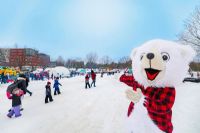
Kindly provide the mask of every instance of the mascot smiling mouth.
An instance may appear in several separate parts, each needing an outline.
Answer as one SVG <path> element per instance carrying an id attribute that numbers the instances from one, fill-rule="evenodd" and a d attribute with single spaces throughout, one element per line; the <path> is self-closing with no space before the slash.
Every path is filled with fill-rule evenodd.
<path id="1" fill-rule="evenodd" d="M 152 80 L 151 81 L 155 79 L 160 72 L 162 70 L 159 70 L 151 68 L 145 68 L 145 70 L 148 80 Z"/>

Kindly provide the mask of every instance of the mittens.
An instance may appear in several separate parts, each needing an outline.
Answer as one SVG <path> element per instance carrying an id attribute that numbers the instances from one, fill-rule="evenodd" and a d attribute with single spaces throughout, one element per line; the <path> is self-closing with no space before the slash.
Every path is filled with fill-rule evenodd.
<path id="1" fill-rule="evenodd" d="M 141 99 L 142 95 L 141 89 L 137 88 L 137 90 L 135 91 L 130 89 L 126 90 L 126 93 L 125 91 L 127 99 L 133 102 L 134 103 L 140 102 L 138 101 Z"/>

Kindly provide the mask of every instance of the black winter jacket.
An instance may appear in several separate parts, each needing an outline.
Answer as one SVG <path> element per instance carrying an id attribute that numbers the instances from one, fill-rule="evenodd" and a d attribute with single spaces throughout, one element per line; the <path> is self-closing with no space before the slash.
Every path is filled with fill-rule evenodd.
<path id="1" fill-rule="evenodd" d="M 26 94 L 26 90 L 27 86 L 26 85 L 26 81 L 24 80 L 18 80 L 16 81 L 18 84 L 18 89 L 19 87 L 22 91 L 23 89 L 24 94 Z"/>
<path id="2" fill-rule="evenodd" d="M 12 107 L 14 107 L 20 105 L 21 105 L 21 97 L 16 95 L 13 95 L 12 98 Z"/>
<path id="3" fill-rule="evenodd" d="M 51 95 L 51 86 L 46 85 L 45 87 L 46 89 L 46 95 Z"/>

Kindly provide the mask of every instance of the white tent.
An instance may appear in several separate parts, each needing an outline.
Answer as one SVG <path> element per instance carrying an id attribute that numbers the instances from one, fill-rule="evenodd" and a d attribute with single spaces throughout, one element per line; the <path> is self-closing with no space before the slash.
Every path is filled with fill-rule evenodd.
<path id="1" fill-rule="evenodd" d="M 49 72 L 53 69 L 51 68 L 47 68 L 43 71 L 48 72 Z"/>
<path id="2" fill-rule="evenodd" d="M 41 68 L 36 69 L 34 72 L 33 70 L 34 75 L 35 73 L 39 73 L 43 71 L 43 69 Z"/>
<path id="3" fill-rule="evenodd" d="M 52 74 L 57 77 L 60 77 L 61 74 L 61 77 L 70 77 L 70 72 L 66 67 L 60 66 L 58 66 L 54 68 L 46 68 L 45 71 L 49 72 L 50 77 Z"/>

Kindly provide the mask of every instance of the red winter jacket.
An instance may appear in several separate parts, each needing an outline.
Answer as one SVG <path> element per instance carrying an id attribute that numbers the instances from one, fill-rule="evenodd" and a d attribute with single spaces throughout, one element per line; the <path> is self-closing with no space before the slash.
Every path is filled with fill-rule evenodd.
<path id="1" fill-rule="evenodd" d="M 93 71 L 93 73 L 91 73 L 91 77 L 93 81 L 94 80 L 96 79 L 96 75 Z"/>
<path id="2" fill-rule="evenodd" d="M 88 73 L 85 77 L 85 82 L 89 82 L 89 76 Z"/>
<path id="3" fill-rule="evenodd" d="M 172 133 L 173 127 L 171 120 L 172 114 L 172 110 L 171 110 L 174 103 L 175 97 L 175 88 L 169 87 L 162 88 L 148 87 L 145 90 L 144 87 L 140 85 L 135 81 L 133 76 L 129 76 L 123 75 L 120 77 L 120 81 L 123 82 L 129 86 L 133 87 L 133 90 L 136 90 L 136 88 L 141 88 L 142 92 L 145 97 L 145 100 L 144 105 L 146 108 L 148 112 L 148 114 L 152 121 L 157 125 L 159 129 L 167 133 Z M 129 117 L 134 108 L 134 103 L 131 102 L 129 106 L 128 113 L 128 115 Z"/>

